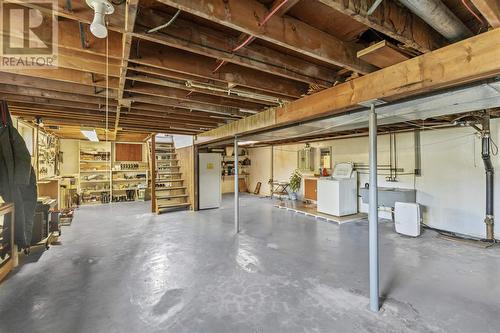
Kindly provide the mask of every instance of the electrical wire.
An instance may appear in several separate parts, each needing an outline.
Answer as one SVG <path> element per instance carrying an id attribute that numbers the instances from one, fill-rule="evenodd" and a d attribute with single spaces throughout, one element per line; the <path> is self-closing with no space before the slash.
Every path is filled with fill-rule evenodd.
<path id="1" fill-rule="evenodd" d="M 485 25 L 484 21 L 479 16 L 479 15 L 474 12 L 466 2 L 466 0 L 462 0 L 462 3 L 471 14 L 480 22 L 481 26 L 480 30 L 478 31 L 481 31 L 481 28 L 485 26 L 487 26 L 487 24 Z"/>

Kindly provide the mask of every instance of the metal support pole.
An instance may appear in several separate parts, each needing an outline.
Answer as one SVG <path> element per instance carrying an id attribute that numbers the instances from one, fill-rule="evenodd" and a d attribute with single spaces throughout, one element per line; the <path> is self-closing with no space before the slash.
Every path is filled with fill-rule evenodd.
<path id="1" fill-rule="evenodd" d="M 239 228 L 239 177 L 238 154 L 238 141 L 237 137 L 235 137 L 234 142 L 234 213 L 235 233 L 239 233 L 240 229 Z"/>
<path id="2" fill-rule="evenodd" d="M 374 312 L 378 312 L 380 307 L 379 306 L 379 259 L 378 236 L 378 196 L 377 173 L 377 116 L 374 103 L 371 106 L 369 118 L 369 141 L 370 145 L 369 158 L 369 269 L 370 291 L 370 310 Z"/>

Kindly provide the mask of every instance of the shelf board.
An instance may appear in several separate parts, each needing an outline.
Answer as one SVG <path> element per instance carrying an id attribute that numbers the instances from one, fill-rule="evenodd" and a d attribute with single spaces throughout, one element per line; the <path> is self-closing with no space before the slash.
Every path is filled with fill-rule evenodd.
<path id="1" fill-rule="evenodd" d="M 81 180 L 80 183 L 98 183 L 109 182 L 110 180 L 108 179 L 106 180 Z"/>
<path id="2" fill-rule="evenodd" d="M 93 193 L 109 192 L 111 191 L 109 189 L 97 190 L 92 190 L 82 189 L 82 192 Z"/>
<path id="3" fill-rule="evenodd" d="M 113 179 L 114 182 L 131 182 L 144 181 L 145 183 L 146 179 Z"/>
<path id="4" fill-rule="evenodd" d="M 142 169 L 140 170 L 112 170 L 112 172 L 121 172 L 138 173 L 146 173 L 149 171 L 147 170 Z"/>
<path id="5" fill-rule="evenodd" d="M 109 170 L 80 170 L 80 173 L 97 173 L 110 172 Z"/>

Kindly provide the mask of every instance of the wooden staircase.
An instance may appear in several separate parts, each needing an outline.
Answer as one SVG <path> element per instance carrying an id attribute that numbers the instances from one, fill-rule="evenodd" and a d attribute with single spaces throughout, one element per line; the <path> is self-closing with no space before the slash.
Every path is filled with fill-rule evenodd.
<path id="1" fill-rule="evenodd" d="M 191 204 L 189 202 L 189 197 L 187 193 L 187 187 L 180 171 L 179 161 L 173 143 L 160 142 L 156 142 L 154 155 L 156 168 L 155 173 L 155 193 L 156 211 L 158 214 L 176 210 L 189 208 Z"/>

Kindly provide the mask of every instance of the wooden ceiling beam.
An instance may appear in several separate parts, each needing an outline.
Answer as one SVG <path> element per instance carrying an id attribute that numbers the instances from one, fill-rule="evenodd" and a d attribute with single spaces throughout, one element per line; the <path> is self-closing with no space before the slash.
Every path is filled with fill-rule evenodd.
<path id="1" fill-rule="evenodd" d="M 96 91 L 102 90 L 107 86 L 104 78 L 98 75 L 94 75 L 94 79 L 92 78 L 92 74 L 90 73 L 77 70 L 64 68 L 50 69 L 8 69 L 0 67 L 0 72 L 28 76 L 34 78 L 40 78 L 63 82 L 79 84 L 94 87 Z M 109 81 L 109 89 L 117 89 L 118 85 L 118 79 L 112 77 Z"/>
<path id="2" fill-rule="evenodd" d="M 106 122 L 101 114 L 97 115 L 91 112 L 79 111 L 77 114 L 53 109 L 50 110 L 34 108 L 36 109 L 27 108 L 20 103 L 13 103 L 11 107 L 13 115 L 17 115 L 32 116 L 32 117 L 41 116 L 43 120 L 50 119 L 71 120 L 74 125 L 73 120 L 77 121 L 81 126 L 89 125 L 87 124 L 94 121 L 100 123 Z M 180 126 L 184 126 L 188 129 L 194 129 L 198 130 L 204 128 L 214 128 L 214 125 L 200 124 L 194 122 L 190 123 L 183 121 L 180 122 L 175 119 L 155 119 L 153 126 L 151 121 L 139 115 L 132 116 L 130 115 L 124 115 L 123 124 L 127 124 L 131 126 L 144 128 L 149 127 L 153 128 L 157 127 Z M 77 116 L 77 120 L 75 120 L 75 116 Z"/>
<path id="3" fill-rule="evenodd" d="M 24 96 L 36 98 L 51 99 L 67 101 L 77 103 L 87 103 L 96 105 L 105 105 L 105 99 L 101 97 L 95 97 L 68 93 L 49 90 L 11 85 L 4 84 L 0 84 L 0 93 L 11 94 L 19 95 Z M 116 105 L 115 101 L 110 101 L 110 105 Z"/>
<path id="4" fill-rule="evenodd" d="M 203 126 L 216 127 L 221 123 L 213 121 L 208 118 L 204 120 L 203 119 L 199 119 L 192 117 L 187 117 L 176 114 L 163 114 L 156 112 L 137 109 L 132 109 L 126 112 L 122 111 L 122 115 L 131 116 L 147 117 L 153 120 L 157 119 L 161 119 L 186 122 Z"/>
<path id="5" fill-rule="evenodd" d="M 199 111 L 217 114 L 239 116 L 241 117 L 249 114 L 247 114 L 242 112 L 235 108 L 230 107 L 212 106 L 214 105 L 202 104 L 191 101 L 183 101 L 165 97 L 151 96 L 134 93 L 133 95 L 123 100 L 131 103 L 138 102 L 166 106 L 179 108 L 183 108 L 189 110 Z"/>
<path id="6" fill-rule="evenodd" d="M 382 99 L 389 102 L 437 91 L 440 89 L 458 86 L 491 78 L 500 75 L 500 29 L 495 29 L 481 34 L 380 70 L 292 102 L 280 108 L 275 108 L 204 133 L 198 136 L 198 143 L 217 140 L 255 132 L 259 130 L 275 128 L 289 124 L 294 124 L 360 108 L 359 104 L 376 99 Z"/>
<path id="7" fill-rule="evenodd" d="M 209 113 L 200 111 L 194 111 L 182 108 L 176 108 L 168 106 L 157 105 L 153 104 L 138 102 L 133 102 L 131 105 L 131 109 L 151 111 L 157 112 L 161 114 L 165 113 L 172 114 L 176 114 L 190 117 L 194 118 L 207 119 L 211 119 L 215 121 L 224 120 L 233 120 L 240 118 L 228 115 L 214 115 L 213 113 Z"/>
<path id="8" fill-rule="evenodd" d="M 317 0 L 325 5 L 347 15 L 353 19 L 373 29 L 389 36 L 408 46 L 425 53 L 439 48 L 448 44 L 444 38 L 421 19 L 406 8 L 392 0 L 384 0 L 371 15 L 366 14 L 374 1 L 368 0 L 347 1 L 341 0 Z"/>
<path id="9" fill-rule="evenodd" d="M 151 75 L 169 80 L 173 79 L 185 82 L 190 81 L 196 83 L 227 89 L 230 85 L 229 83 L 222 80 L 211 79 L 199 76 L 173 71 L 163 68 L 154 67 L 135 63 L 131 63 L 129 67 L 129 73 L 135 72 L 136 74 L 143 75 Z M 277 98 L 284 101 L 291 101 L 297 98 L 288 96 L 276 91 L 267 91 L 265 90 L 234 85 L 234 83 L 231 83 L 232 87 L 251 93 L 255 93 L 271 97 Z"/>
<path id="10" fill-rule="evenodd" d="M 167 5 L 188 12 L 192 14 L 264 40 L 266 41 L 330 64 L 346 68 L 364 74 L 374 71 L 374 67 L 359 60 L 356 56 L 357 51 L 361 48 L 357 45 L 341 41 L 331 35 L 288 16 L 280 17 L 275 16 L 270 18 L 264 26 L 260 26 L 260 22 L 268 14 L 268 9 L 262 4 L 255 0 L 225 0 L 224 2 L 216 0 L 195 1 L 189 0 L 157 0 Z"/>
<path id="11" fill-rule="evenodd" d="M 496 28 L 500 28 L 500 1 L 496 0 L 471 0 L 474 5 L 479 11 L 487 21 L 491 27 Z"/>
<path id="12" fill-rule="evenodd" d="M 292 56 L 255 44 L 250 45 L 233 54 L 232 50 L 238 45 L 238 38 L 226 35 L 217 30 L 195 24 L 195 23 L 178 18 L 168 29 L 151 34 L 146 32 L 151 28 L 160 25 L 166 21 L 167 17 L 160 12 L 144 8 L 140 13 L 137 20 L 139 26 L 136 27 L 135 37 L 142 39 L 206 56 L 280 76 L 309 84 L 316 84 L 323 87 L 328 87 L 332 86 L 336 71 L 319 65 L 311 63 L 297 57 Z"/>
<path id="13" fill-rule="evenodd" d="M 121 107 L 124 91 L 126 83 L 126 77 L 128 69 L 128 61 L 130 57 L 132 41 L 132 33 L 134 29 L 138 10 L 138 4 L 139 0 L 129 0 L 126 2 L 125 15 L 125 30 L 122 37 L 122 61 L 120 71 L 120 76 L 118 88 L 118 100 L 117 115 L 114 126 L 114 136 L 116 137 L 118 129 L 120 119 Z"/>
<path id="14" fill-rule="evenodd" d="M 247 96 L 238 96 L 233 94 L 229 94 L 225 91 L 229 88 L 213 86 L 214 89 L 206 89 L 197 87 L 189 86 L 187 84 L 178 82 L 178 80 L 172 80 L 134 73 L 127 74 L 127 79 L 131 81 L 137 81 L 152 84 L 159 86 L 167 87 L 184 90 L 188 92 L 192 91 L 203 94 L 229 98 L 240 101 L 250 102 L 257 103 L 268 106 L 273 105 L 278 105 L 277 103 L 273 103 L 268 101 L 264 101 L 255 97 Z"/>
<path id="15" fill-rule="evenodd" d="M 18 86 L 27 87 L 50 90 L 81 95 L 105 97 L 105 91 L 100 91 L 101 89 L 96 93 L 95 88 L 85 85 L 73 83 L 56 81 L 44 78 L 39 78 L 9 73 L 2 73 L 0 76 L 0 84 L 8 84 Z M 111 99 L 115 97 L 114 91 L 110 90 L 110 95 Z"/>
<path id="16" fill-rule="evenodd" d="M 19 95 L 7 93 L 0 92 L 2 98 L 9 102 L 21 102 L 44 106 L 57 106 L 64 107 L 72 109 L 73 108 L 90 110 L 103 111 L 105 110 L 105 105 L 101 104 L 86 103 L 55 99 L 35 97 L 31 96 Z"/>
<path id="17" fill-rule="evenodd" d="M 139 48 L 139 58 L 137 58 L 137 51 L 133 53 L 135 57 L 130 59 L 131 62 L 140 64 L 178 72 L 203 78 L 221 81 L 232 84 L 267 91 L 274 92 L 294 98 L 298 98 L 307 91 L 308 85 L 263 72 L 232 64 L 228 64 L 215 73 L 213 72 L 213 68 L 216 63 L 214 59 L 198 55 L 181 50 L 170 48 L 146 41 L 141 41 Z M 134 45 L 134 52 L 138 46 Z"/>
<path id="18" fill-rule="evenodd" d="M 262 111 L 267 105 L 252 102 L 240 101 L 218 96 L 214 96 L 198 93 L 200 92 L 186 92 L 185 90 L 169 87 L 160 86 L 141 82 L 137 82 L 131 87 L 126 87 L 125 90 L 132 93 L 137 93 L 141 94 L 168 98 L 205 104 L 224 107 L 232 107 L 236 109 L 240 108 L 253 111 Z"/>

